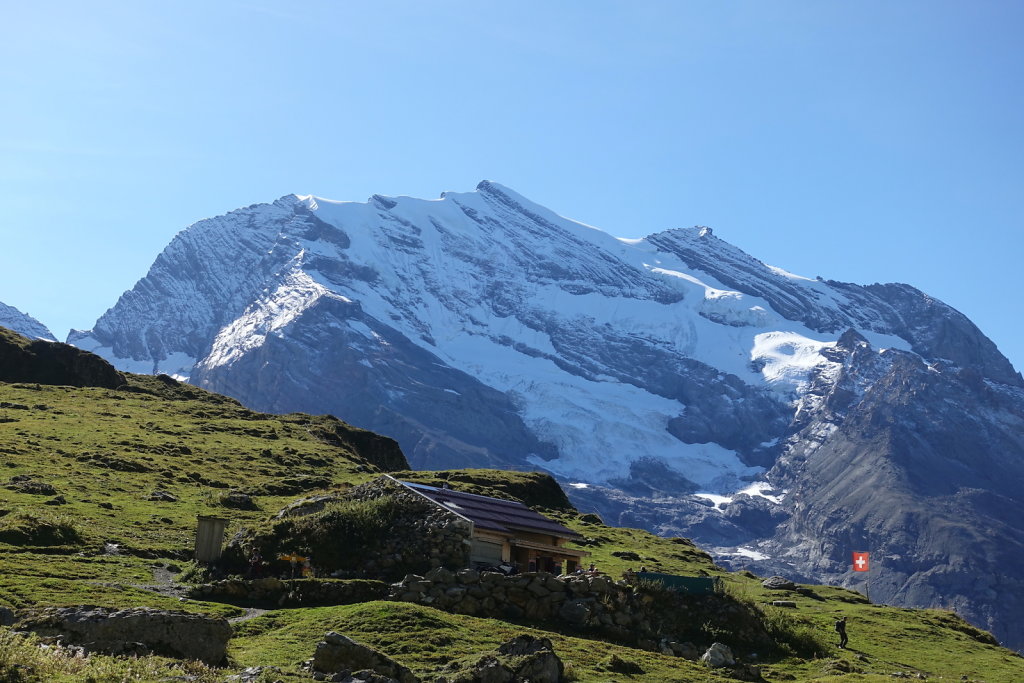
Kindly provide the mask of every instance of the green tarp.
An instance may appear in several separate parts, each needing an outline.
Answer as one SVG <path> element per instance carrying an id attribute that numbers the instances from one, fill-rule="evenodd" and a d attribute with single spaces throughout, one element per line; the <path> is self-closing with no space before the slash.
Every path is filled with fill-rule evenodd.
<path id="1" fill-rule="evenodd" d="M 712 577 L 688 577 L 652 572 L 640 572 L 635 576 L 641 581 L 661 583 L 665 588 L 692 595 L 710 595 L 714 593 L 716 585 L 719 579 Z"/>

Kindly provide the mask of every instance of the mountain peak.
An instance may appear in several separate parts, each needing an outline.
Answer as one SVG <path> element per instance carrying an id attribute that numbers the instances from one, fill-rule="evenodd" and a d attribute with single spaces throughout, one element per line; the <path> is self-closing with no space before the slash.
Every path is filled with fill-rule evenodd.
<path id="1" fill-rule="evenodd" d="M 56 338 L 48 328 L 39 321 L 29 315 L 22 312 L 16 308 L 0 302 L 0 326 L 5 327 L 30 338 L 41 339 L 49 341 L 56 341 Z"/>
<path id="2" fill-rule="evenodd" d="M 476 186 L 475 190 L 485 193 L 498 193 L 514 197 L 526 199 L 510 188 L 494 181 L 485 179 L 479 182 Z"/>

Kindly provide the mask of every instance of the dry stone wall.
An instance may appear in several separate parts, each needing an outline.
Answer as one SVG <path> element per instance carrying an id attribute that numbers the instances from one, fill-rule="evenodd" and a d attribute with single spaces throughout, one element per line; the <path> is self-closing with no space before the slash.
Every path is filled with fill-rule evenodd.
<path id="1" fill-rule="evenodd" d="M 734 634 L 748 647 L 764 648 L 771 642 L 757 618 L 740 605 L 722 596 L 686 596 L 667 591 L 645 591 L 601 575 L 579 575 L 557 576 L 545 572 L 525 573 L 512 576 L 466 569 L 455 572 L 439 567 L 422 576 L 410 575 L 391 587 L 391 598 L 463 614 L 505 619 L 564 623 L 584 632 L 588 631 L 619 642 L 670 655 L 696 658 L 700 653 L 690 640 L 703 641 L 708 623 Z"/>
<path id="2" fill-rule="evenodd" d="M 215 665 L 221 664 L 225 658 L 227 643 L 231 635 L 231 627 L 225 619 L 190 613 L 143 608 L 116 609 L 81 606 L 30 610 L 20 613 L 15 627 L 20 630 L 32 631 L 43 637 L 60 636 L 71 644 L 82 646 L 87 650 L 115 654 L 145 654 L 154 653 L 177 658 L 196 659 Z"/>
<path id="3" fill-rule="evenodd" d="M 403 511 L 379 546 L 368 552 L 362 563 L 362 574 L 367 577 L 393 579 L 411 572 L 423 572 L 439 567 L 458 569 L 470 565 L 470 547 L 471 527 L 469 523 L 385 476 L 349 490 L 346 495 L 350 499 L 365 500 L 386 496 L 397 498 L 403 502 Z"/>
<path id="4" fill-rule="evenodd" d="M 291 579 L 263 578 L 251 580 L 228 579 L 195 586 L 189 590 L 188 597 L 195 599 L 246 605 L 260 605 L 286 607 L 353 604 L 375 600 L 388 599 L 389 585 L 383 582 L 370 580 L 304 579 Z"/>
<path id="5" fill-rule="evenodd" d="M 578 627 L 600 631 L 619 640 L 650 639 L 656 635 L 648 598 L 603 576 L 570 575 L 558 576 L 543 572 L 534 572 L 508 576 L 493 572 L 479 572 L 468 568 L 455 572 L 439 567 L 421 576 L 411 574 L 392 587 L 391 595 L 393 599 L 430 606 L 447 611 L 477 616 L 538 621 L 561 621 Z"/>

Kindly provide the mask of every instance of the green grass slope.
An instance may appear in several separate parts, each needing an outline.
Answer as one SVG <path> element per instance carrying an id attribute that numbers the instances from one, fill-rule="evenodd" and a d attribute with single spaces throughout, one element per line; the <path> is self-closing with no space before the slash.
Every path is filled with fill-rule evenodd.
<path id="1" fill-rule="evenodd" d="M 258 414 L 233 401 L 163 377 L 125 375 L 117 388 L 0 382 L 0 605 L 17 609 L 54 605 L 151 606 L 241 618 L 242 608 L 213 602 L 181 601 L 167 584 L 188 571 L 198 515 L 215 515 L 229 519 L 229 533 L 264 520 L 286 504 L 311 493 L 342 489 L 408 466 L 393 442 L 325 416 Z M 894 673 L 933 679 L 1019 683 L 1024 680 L 1024 660 L 949 612 L 872 606 L 859 594 L 833 587 L 814 587 L 815 596 L 767 591 L 752 574 L 726 572 L 687 539 L 657 537 L 639 530 L 606 527 L 592 515 L 578 515 L 550 477 L 529 473 L 463 469 L 445 472 L 401 472 L 398 477 L 525 501 L 581 533 L 579 545 L 601 569 L 616 578 L 630 566 L 677 574 L 719 576 L 731 598 L 754 607 L 777 645 L 769 652 L 756 652 L 738 642 L 729 642 L 747 662 L 760 664 L 767 680 L 828 681 L 890 681 Z M 247 666 L 277 666 L 283 680 L 309 679 L 300 667 L 327 630 L 336 630 L 376 647 L 425 676 L 442 675 L 448 666 L 477 658 L 514 635 L 525 631 L 550 637 L 575 681 L 725 681 L 700 664 L 583 637 L 562 625 L 518 623 L 449 614 L 428 607 L 398 603 L 370 602 L 354 605 L 273 610 L 239 622 L 229 652 L 233 672 Z M 78 661 L 0 629 L 0 680 L 155 680 L 172 674 L 213 681 L 231 672 L 153 658 L 127 660 L 98 656 Z M 849 617 L 850 650 L 835 649 L 832 623 L 841 614 Z M 705 639 L 730 641 L 730 634 L 709 623 L 694 625 Z M 91 362 L 66 356 L 66 368 L 86 367 L 94 376 L 105 377 Z M 226 494 L 244 491 L 255 504 L 248 510 Z M 634 663 L 642 673 L 625 673 L 615 659 Z M 794 601 L 794 608 L 770 607 L 776 598 Z"/>
<path id="2" fill-rule="evenodd" d="M 257 522 L 303 493 L 360 483 L 380 472 L 379 463 L 405 462 L 393 441 L 351 428 L 332 417 L 300 415 L 271 416 L 248 411 L 233 400 L 164 378 L 129 375 L 121 389 L 0 383 L 0 601 L 16 607 L 83 603 L 114 606 L 139 603 L 141 596 L 126 586 L 154 583 L 153 569 L 169 565 L 172 571 L 190 558 L 199 514 L 229 518 L 229 530 Z M 255 510 L 229 507 L 231 490 L 250 494 Z"/>

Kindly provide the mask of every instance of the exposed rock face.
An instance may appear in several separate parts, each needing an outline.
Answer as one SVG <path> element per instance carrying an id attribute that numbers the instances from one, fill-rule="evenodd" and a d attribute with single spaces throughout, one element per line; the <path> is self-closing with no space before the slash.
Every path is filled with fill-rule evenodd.
<path id="1" fill-rule="evenodd" d="M 17 628 L 32 631 L 44 636 L 64 636 L 67 642 L 84 647 L 88 650 L 113 654 L 140 653 L 148 652 L 176 658 L 195 659 L 214 665 L 221 664 L 225 657 L 227 643 L 231 635 L 231 627 L 225 619 L 188 613 L 144 608 L 118 609 L 87 607 L 68 607 L 26 611 L 18 614 Z"/>
<path id="2" fill-rule="evenodd" d="M 793 446 L 775 468 L 786 487 L 801 492 L 766 551 L 780 560 L 791 562 L 805 576 L 825 576 L 856 586 L 863 579 L 852 571 L 850 550 L 872 550 L 871 600 L 952 607 L 977 624 L 1002 636 L 1010 645 L 1024 646 L 1024 626 L 1010 615 L 1024 612 L 1024 575 L 1004 569 L 1024 561 L 1024 496 L 1018 483 L 1024 480 L 1024 391 L 986 379 L 979 372 L 938 364 L 929 365 L 911 353 L 892 351 L 877 355 L 863 342 L 857 349 L 836 349 L 834 372 L 817 374 L 811 387 L 822 403 L 791 438 Z"/>
<path id="3" fill-rule="evenodd" d="M 318 644 L 310 666 L 314 672 L 326 673 L 351 672 L 365 670 L 372 670 L 378 674 L 402 683 L 419 683 L 419 679 L 406 667 L 380 652 L 352 640 L 346 636 L 332 631 L 327 633 L 322 641 Z"/>
<path id="4" fill-rule="evenodd" d="M 125 377 L 101 357 L 65 344 L 37 339 L 31 340 L 0 327 L 0 381 L 34 383 L 55 385 L 86 386 L 117 388 L 125 383 Z"/>
<path id="5" fill-rule="evenodd" d="M 1006 483 L 1024 480 L 1024 379 L 964 315 L 906 284 L 859 285 L 800 277 L 767 265 L 701 228 L 675 229 L 627 242 L 566 219 L 486 180 L 473 192 L 444 195 L 439 201 L 374 196 L 364 204 L 291 196 L 197 223 L 174 239 L 141 282 L 74 342 L 114 360 L 121 369 L 175 374 L 264 410 L 327 412 L 397 439 L 415 468 L 478 467 L 543 468 L 575 487 L 569 493 L 581 508 L 597 510 L 609 522 L 691 537 L 716 548 L 720 559 L 803 580 L 857 582 L 847 566 L 850 550 L 868 550 L 886 558 L 885 576 L 871 596 L 910 605 L 953 606 L 1015 647 L 1024 647 L 1024 625 L 1014 616 L 1021 607 L 999 596 L 1020 594 L 1024 549 L 1021 493 Z"/>

